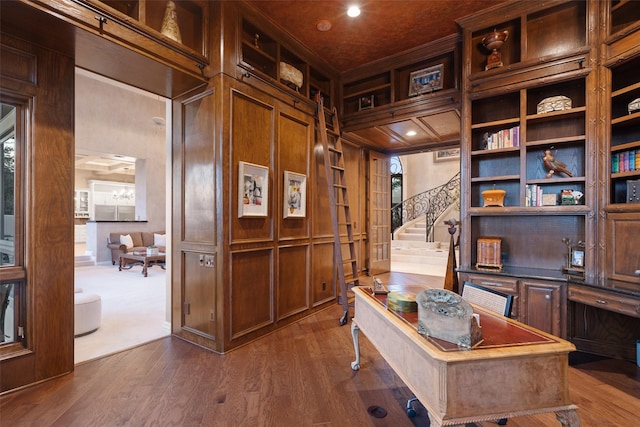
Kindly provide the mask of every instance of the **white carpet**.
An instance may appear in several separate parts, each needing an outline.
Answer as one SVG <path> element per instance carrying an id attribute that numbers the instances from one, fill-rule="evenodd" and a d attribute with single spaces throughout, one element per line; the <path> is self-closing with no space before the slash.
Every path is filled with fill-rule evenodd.
<path id="1" fill-rule="evenodd" d="M 118 352 L 169 335 L 169 326 L 166 313 L 166 272 L 158 266 L 150 267 L 146 279 L 141 273 L 142 266 L 135 266 L 129 270 L 118 271 L 118 266 L 106 265 L 75 267 L 75 288 L 82 288 L 84 294 L 100 294 L 102 302 L 102 318 L 100 328 L 95 332 L 75 339 L 75 364 Z"/>

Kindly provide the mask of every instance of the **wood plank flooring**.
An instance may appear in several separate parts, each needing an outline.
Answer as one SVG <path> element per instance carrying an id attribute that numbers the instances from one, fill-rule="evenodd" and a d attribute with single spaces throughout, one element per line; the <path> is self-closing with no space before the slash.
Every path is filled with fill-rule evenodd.
<path id="1" fill-rule="evenodd" d="M 351 371 L 350 364 L 354 357 L 350 326 L 338 326 L 342 308 L 338 304 L 225 355 L 217 355 L 173 337 L 166 338 L 114 355 L 77 365 L 74 373 L 0 397 L 0 426 L 7 426 L 272 426 L 276 427 L 303 426 L 429 426 L 428 416 L 418 403 L 416 417 L 411 419 L 406 416 L 406 401 L 412 394 L 361 333 L 362 370 Z M 579 409 L 582 426 L 623 427 L 637 425 L 640 414 L 640 368 L 631 362 L 603 359 L 575 364 L 570 367 L 570 397 Z M 512 427 L 561 426 L 553 414 L 510 419 L 507 425 Z M 382 278 L 385 283 L 424 283 L 426 277 L 393 273 Z M 367 412 L 371 406 L 381 406 L 388 412 L 385 418 L 377 418 Z M 486 422 L 475 426 L 496 426 L 496 422 Z M 443 278 L 434 278 L 435 287 Z"/>

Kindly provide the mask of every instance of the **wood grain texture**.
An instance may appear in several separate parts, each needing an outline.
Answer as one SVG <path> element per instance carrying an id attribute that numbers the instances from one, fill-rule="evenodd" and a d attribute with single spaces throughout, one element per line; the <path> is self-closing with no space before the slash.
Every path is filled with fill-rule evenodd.
<path id="1" fill-rule="evenodd" d="M 0 397 L 0 424 L 5 425 L 74 426 L 97 425 L 117 425 L 132 426 L 147 425 L 216 426 L 346 426 L 428 426 L 427 416 L 420 404 L 416 404 L 418 415 L 412 420 L 405 415 L 406 399 L 414 396 L 364 336 L 360 341 L 364 365 L 358 373 L 351 370 L 350 363 L 354 358 L 350 327 L 341 327 L 337 321 L 342 309 L 338 304 L 224 355 L 217 355 L 174 338 L 165 338 L 122 353 L 78 365 L 72 374 Z M 577 405 L 582 425 L 608 427 L 630 425 L 637 419 L 634 408 L 640 407 L 640 368 L 629 362 L 605 359 L 588 361 L 569 367 L 570 400 Z M 511 418 L 508 425 L 514 427 L 556 427 L 560 425 L 553 414 Z M 421 284 L 428 280 L 442 279 L 392 273 L 379 277 L 386 282 Z M 389 414 L 378 420 L 367 413 L 367 407 L 381 405 Z M 466 425 L 494 427 L 495 421 Z"/>
<path id="2" fill-rule="evenodd" d="M 27 270 L 27 323 L 25 327 L 27 348 L 34 352 L 26 356 L 2 361 L 0 367 L 0 390 L 5 390 L 73 371 L 73 265 L 65 261 L 73 258 L 73 216 L 73 181 L 74 141 L 73 132 L 74 110 L 74 63 L 72 58 L 3 35 L 2 43 L 26 57 L 36 57 L 38 86 L 32 88 L 29 71 L 23 75 L 24 81 L 9 90 L 17 97 L 28 96 L 21 108 L 25 111 L 25 123 L 30 123 L 20 142 L 28 165 L 18 185 L 24 196 L 24 257 L 18 256 Z M 2 90 L 7 90 L 2 78 Z"/>

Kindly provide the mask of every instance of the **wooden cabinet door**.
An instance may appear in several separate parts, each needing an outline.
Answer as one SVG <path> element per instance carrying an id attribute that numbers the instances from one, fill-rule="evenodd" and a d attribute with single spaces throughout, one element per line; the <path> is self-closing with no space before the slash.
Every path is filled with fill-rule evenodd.
<path id="1" fill-rule="evenodd" d="M 216 304 L 219 299 L 221 278 L 220 219 L 221 214 L 217 203 L 222 187 L 216 169 L 218 155 L 213 118 L 216 112 L 215 90 L 211 89 L 173 99 L 173 178 L 172 261 L 171 265 L 172 281 L 172 332 L 188 341 L 218 351 L 220 343 L 218 327 L 221 313 Z"/>
<path id="2" fill-rule="evenodd" d="M 607 215 L 606 226 L 606 263 L 605 270 L 607 278 L 632 282 L 640 284 L 640 251 L 638 248 L 638 236 L 640 236 L 640 213 L 611 213 Z"/>
<path id="3" fill-rule="evenodd" d="M 522 280 L 520 290 L 520 313 L 522 322 L 541 330 L 563 338 L 566 338 L 566 290 L 564 284 L 557 282 L 526 280 Z"/>

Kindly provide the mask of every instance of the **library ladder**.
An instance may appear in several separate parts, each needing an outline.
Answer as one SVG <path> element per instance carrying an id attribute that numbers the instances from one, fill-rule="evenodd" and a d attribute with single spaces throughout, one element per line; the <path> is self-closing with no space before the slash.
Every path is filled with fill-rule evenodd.
<path id="1" fill-rule="evenodd" d="M 344 309 L 344 313 L 340 320 L 340 325 L 348 324 L 349 318 L 348 310 L 349 306 L 347 294 L 349 285 L 353 286 L 358 285 L 358 277 L 354 238 L 345 177 L 344 159 L 340 134 L 339 122 L 336 108 L 334 106 L 330 115 L 332 120 L 332 128 L 328 130 L 325 115 L 326 114 L 322 98 L 318 95 L 316 98 L 318 107 L 317 112 L 319 124 L 319 131 L 323 148 L 324 161 L 330 206 L 331 216 L 334 238 L 334 254 L 341 294 L 340 299 Z M 345 278 L 345 268 L 348 264 L 352 270 L 349 284 Z M 343 243 L 349 247 L 349 257 L 343 259 L 342 248 Z M 328 141 L 330 134 L 333 144 Z M 341 240 L 346 233 L 346 241 Z M 339 212 L 344 214 L 340 217 Z"/>

